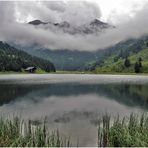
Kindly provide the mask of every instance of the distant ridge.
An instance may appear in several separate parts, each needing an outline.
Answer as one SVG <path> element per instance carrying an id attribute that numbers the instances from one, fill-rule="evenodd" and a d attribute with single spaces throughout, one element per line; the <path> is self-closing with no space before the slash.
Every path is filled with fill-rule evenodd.
<path id="1" fill-rule="evenodd" d="M 52 31 L 62 31 L 66 33 L 73 34 L 81 34 L 85 35 L 90 34 L 96 34 L 100 33 L 109 28 L 113 28 L 115 27 L 107 23 L 103 22 L 98 19 L 95 19 L 93 20 L 88 23 L 82 25 L 76 26 L 74 24 L 70 24 L 70 23 L 66 21 L 53 23 L 54 22 L 44 22 L 40 20 L 34 20 L 30 22 L 27 23 L 35 26 L 39 26 L 39 27 L 48 29 Z"/>

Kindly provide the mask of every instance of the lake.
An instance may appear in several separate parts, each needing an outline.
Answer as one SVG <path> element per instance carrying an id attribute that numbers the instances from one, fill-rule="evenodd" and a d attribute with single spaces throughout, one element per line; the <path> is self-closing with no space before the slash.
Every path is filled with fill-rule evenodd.
<path id="1" fill-rule="evenodd" d="M 0 75 L 0 113 L 5 116 L 21 115 L 22 118 L 40 122 L 46 116 L 47 123 L 51 130 L 58 128 L 61 134 L 72 137 L 71 139 L 75 147 L 78 140 L 79 142 L 79 146 L 97 146 L 97 124 L 100 118 L 103 114 L 108 113 L 113 117 L 120 115 L 120 117 L 127 116 L 131 113 L 139 113 L 148 112 L 148 76 L 124 75 L 95 75 L 83 74 L 85 75 L 77 74 L 14 74 L 10 75 Z"/>

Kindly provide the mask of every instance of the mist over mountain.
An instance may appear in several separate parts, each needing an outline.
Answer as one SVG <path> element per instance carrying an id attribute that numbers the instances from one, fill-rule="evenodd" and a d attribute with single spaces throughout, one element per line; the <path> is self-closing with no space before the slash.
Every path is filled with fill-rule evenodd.
<path id="1" fill-rule="evenodd" d="M 102 20 L 103 15 L 100 8 L 99 3 L 95 2 L 85 1 L 78 2 L 70 1 L 61 1 L 53 2 L 49 1 L 32 2 L 23 2 L 1 2 L 0 9 L 0 26 L 0 40 L 11 43 L 18 44 L 23 48 L 27 46 L 31 46 L 35 45 L 40 48 L 46 49 L 57 50 L 66 49 L 68 50 L 91 51 L 101 50 L 114 45 L 122 41 L 132 38 L 139 38 L 144 35 L 148 34 L 147 24 L 148 26 L 148 21 L 146 17 L 145 17 L 148 12 L 147 7 L 148 3 L 143 0 L 139 2 L 136 1 L 132 3 L 129 14 L 121 11 L 120 13 L 115 11 L 113 13 L 111 10 L 105 24 Z M 29 20 L 36 20 L 34 23 L 35 25 L 28 24 Z M 116 23 L 112 22 L 112 18 L 116 19 Z M 141 5 L 138 3 L 142 3 Z M 115 28 L 111 26 L 117 27 Z"/>
<path id="2" fill-rule="evenodd" d="M 104 56 L 103 54 L 112 47 L 121 42 L 124 42 L 130 39 L 139 39 L 143 36 L 148 34 L 148 21 L 147 17 L 144 17 L 148 14 L 148 10 L 147 8 L 148 4 L 146 1 L 142 0 L 139 2 L 132 0 L 135 2 L 128 2 L 128 4 L 132 4 L 129 8 L 124 5 L 124 9 L 120 9 L 120 12 L 116 11 L 110 11 L 106 19 L 103 19 L 105 10 L 99 8 L 101 6 L 98 2 L 86 1 L 77 2 L 71 1 L 61 1 L 53 2 L 49 1 L 31 2 L 22 2 L 0 2 L 0 40 L 11 44 L 24 50 L 33 55 L 35 55 L 54 62 L 56 66 L 60 69 L 84 69 L 85 65 L 91 64 Z M 128 12 L 126 8 L 130 9 Z M 59 57 L 62 59 L 58 61 Z M 113 6 L 111 5 L 108 9 Z"/>
<path id="3" fill-rule="evenodd" d="M 36 26 L 40 28 L 51 30 L 56 33 L 56 32 L 60 32 L 61 31 L 65 33 L 73 34 L 73 35 L 77 34 L 86 35 L 90 34 L 94 34 L 98 35 L 104 31 L 109 28 L 115 28 L 115 27 L 103 22 L 98 19 L 93 19 L 91 22 L 77 26 L 73 24 L 68 23 L 70 22 L 65 21 L 57 23 L 48 22 L 44 22 L 40 20 L 34 20 L 29 22 L 28 24 L 30 24 Z"/>

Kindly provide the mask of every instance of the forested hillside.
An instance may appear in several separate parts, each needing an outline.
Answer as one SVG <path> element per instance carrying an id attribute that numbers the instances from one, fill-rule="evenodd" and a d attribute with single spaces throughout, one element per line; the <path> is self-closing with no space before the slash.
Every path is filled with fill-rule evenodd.
<path id="1" fill-rule="evenodd" d="M 97 73 L 102 72 L 115 72 L 140 73 L 147 73 L 148 71 L 148 37 L 146 36 L 143 37 L 139 39 L 133 39 L 123 42 L 120 43 L 108 49 L 106 49 L 106 54 L 104 54 L 104 58 L 99 59 L 98 61 L 91 65 L 89 65 L 88 69 L 93 71 Z"/>
<path id="2" fill-rule="evenodd" d="M 33 49 L 28 49 L 25 51 L 32 55 L 34 55 L 38 57 L 43 58 L 45 59 L 53 62 L 56 68 L 56 69 L 61 70 L 75 71 L 84 70 L 87 65 L 92 61 L 96 61 L 97 60 L 96 53 L 84 51 L 61 50 L 57 50 L 43 49 L 35 49 L 31 48 Z"/>
<path id="3" fill-rule="evenodd" d="M 93 71 L 96 73 L 105 72 L 109 73 L 118 72 L 133 73 L 137 72 L 137 73 L 141 72 L 145 73 L 148 72 L 148 36 L 144 36 L 139 39 L 130 39 L 126 41 L 121 42 L 111 47 L 105 49 L 94 51 L 88 51 L 68 50 L 59 50 L 41 49 L 32 47 L 22 49 L 24 50 L 30 54 L 44 59 L 53 62 L 56 68 L 56 69 L 60 70 L 77 71 L 85 71 L 83 70 L 89 71 Z"/>
<path id="4" fill-rule="evenodd" d="M 20 72 L 24 69 L 30 66 L 34 66 L 38 68 L 47 72 L 55 71 L 55 67 L 54 66 L 50 61 L 44 60 L 40 58 L 33 56 L 32 56 L 25 52 L 17 49 L 13 47 L 6 43 L 0 41 L 0 71 L 11 71 Z"/>

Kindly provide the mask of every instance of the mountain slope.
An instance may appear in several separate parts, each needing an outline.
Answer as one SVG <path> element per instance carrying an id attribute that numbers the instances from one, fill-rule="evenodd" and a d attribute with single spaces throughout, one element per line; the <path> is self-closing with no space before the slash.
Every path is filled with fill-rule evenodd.
<path id="1" fill-rule="evenodd" d="M 85 70 L 85 67 L 90 63 L 93 61 L 97 61 L 101 54 L 96 52 L 86 51 L 82 51 L 61 49 L 57 50 L 47 49 L 40 49 L 40 47 L 32 46 L 34 47 L 27 47 L 22 49 L 26 52 L 27 52 L 32 55 L 48 60 L 53 62 L 56 68 L 56 69 L 61 70 L 73 70 L 71 71 L 78 70 Z M 76 34 L 83 35 L 93 34 L 95 35 L 98 33 L 102 33 L 107 29 L 114 26 L 112 26 L 97 19 L 93 19 L 93 20 L 86 24 L 85 24 L 78 26 L 73 25 L 66 21 L 56 23 L 50 22 L 44 22 L 40 20 L 34 20 L 28 23 L 28 25 L 32 25 L 37 28 L 47 29 L 56 33 L 57 31 L 68 33 L 72 35 Z M 13 45 L 17 48 L 21 48 L 17 45 Z"/>
<path id="2" fill-rule="evenodd" d="M 144 60 L 142 61 L 143 67 L 143 72 L 146 72 L 147 66 L 147 60 L 148 58 L 144 56 L 148 55 L 147 53 L 148 37 L 146 36 L 144 37 L 139 38 L 141 39 L 130 39 L 126 41 L 122 42 L 119 43 L 113 46 L 106 49 L 93 52 L 82 51 L 60 50 L 40 49 L 28 48 L 23 50 L 27 51 L 30 54 L 49 60 L 53 61 L 56 67 L 56 69 L 61 70 L 73 70 L 71 71 L 78 70 L 86 70 L 98 72 L 134 72 L 134 65 L 135 63 L 138 59 L 140 57 Z M 126 57 L 128 57 L 131 61 L 131 66 L 129 67 L 128 68 L 124 66 L 124 62 Z M 133 57 L 135 57 L 134 61 Z"/>
<path id="3" fill-rule="evenodd" d="M 45 58 L 43 59 L 49 60 L 53 62 L 57 70 L 68 70 L 72 71 L 76 70 L 76 71 L 80 70 L 84 70 L 86 65 L 88 65 L 91 61 L 95 61 L 97 60 L 96 53 L 84 51 L 79 51 L 63 50 L 58 50 L 42 49 L 35 49 L 31 48 L 26 50 L 29 54 L 34 55 L 38 57 Z"/>
<path id="4" fill-rule="evenodd" d="M 6 43 L 0 42 L 0 71 L 23 71 L 21 70 L 30 66 L 34 66 L 43 70 L 47 72 L 54 71 L 55 71 L 55 67 L 54 66 L 50 61 L 44 60 L 43 59 L 32 56 L 23 51 L 17 49 L 13 47 Z"/>
<path id="5" fill-rule="evenodd" d="M 91 66 L 92 70 L 99 73 L 100 72 L 133 72 L 134 74 L 135 70 L 135 63 L 137 63 L 140 57 L 142 66 L 141 71 L 141 72 L 146 73 L 148 72 L 148 37 L 144 36 L 143 38 L 137 39 L 127 40 L 126 42 L 122 42 L 109 49 L 105 49 L 109 51 L 109 50 L 112 51 L 108 56 L 106 55 L 104 59 L 102 61 L 100 60 L 96 62 L 95 63 L 95 64 Z M 129 63 L 130 63 L 129 66 L 125 64 L 125 60 L 128 59 Z"/>

